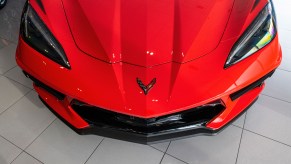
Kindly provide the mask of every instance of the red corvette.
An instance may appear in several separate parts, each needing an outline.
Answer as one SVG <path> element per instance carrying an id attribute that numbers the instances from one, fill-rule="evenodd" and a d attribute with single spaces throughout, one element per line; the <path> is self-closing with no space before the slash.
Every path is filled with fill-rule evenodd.
<path id="1" fill-rule="evenodd" d="M 249 107 L 256 99 L 264 87 L 264 82 L 280 64 L 282 56 L 278 38 L 274 8 L 271 0 L 128 0 L 124 1 L 120 0 L 29 0 L 25 6 L 22 17 L 19 40 L 16 57 L 17 63 L 23 70 L 26 76 L 33 80 L 35 89 L 38 93 L 41 100 L 57 115 L 74 130 L 80 134 L 96 134 L 141 143 L 150 143 L 199 134 L 216 134 Z"/>

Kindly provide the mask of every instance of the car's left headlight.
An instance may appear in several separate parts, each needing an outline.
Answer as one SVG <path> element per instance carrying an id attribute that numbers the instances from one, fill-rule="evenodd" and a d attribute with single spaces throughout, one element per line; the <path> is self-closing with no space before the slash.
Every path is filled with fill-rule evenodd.
<path id="1" fill-rule="evenodd" d="M 266 6 L 259 14 L 257 17 L 240 38 L 235 44 L 231 51 L 225 64 L 225 68 L 237 63 L 242 60 L 246 58 L 264 47 L 272 41 L 275 37 L 277 32 L 276 25 L 276 19 L 273 7 L 271 0 Z"/>
<path id="2" fill-rule="evenodd" d="M 54 61 L 59 64 L 69 69 L 70 69 L 70 64 L 61 45 L 60 44 L 55 38 L 46 26 L 39 17 L 32 7 L 27 3 L 24 9 L 21 21 L 20 35 L 21 33 L 22 38 L 26 43 L 39 52 L 43 55 Z"/>

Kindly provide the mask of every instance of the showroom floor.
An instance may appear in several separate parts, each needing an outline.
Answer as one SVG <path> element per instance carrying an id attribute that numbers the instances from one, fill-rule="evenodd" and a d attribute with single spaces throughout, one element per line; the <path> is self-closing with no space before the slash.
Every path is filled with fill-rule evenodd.
<path id="1" fill-rule="evenodd" d="M 241 164 L 250 163 L 258 164 L 291 163 L 291 43 L 291 0 L 276 0 L 277 14 L 279 23 L 280 37 L 284 55 L 282 64 L 271 79 L 267 81 L 266 87 L 256 103 L 242 116 L 218 135 L 210 137 L 202 136 L 158 144 L 147 146 L 92 135 L 86 136 L 79 136 L 60 121 L 41 103 L 32 87 L 31 81 L 25 78 L 20 69 L 16 65 L 14 58 L 18 34 L 18 27 L 21 10 L 25 0 L 8 0 L 8 4 L 0 13 L 0 164 L 36 164 L 40 163 L 51 164 L 91 164 L 95 163 L 106 164 L 156 164 L 160 163 L 165 164 L 210 163 L 233 164 L 237 163 Z"/>

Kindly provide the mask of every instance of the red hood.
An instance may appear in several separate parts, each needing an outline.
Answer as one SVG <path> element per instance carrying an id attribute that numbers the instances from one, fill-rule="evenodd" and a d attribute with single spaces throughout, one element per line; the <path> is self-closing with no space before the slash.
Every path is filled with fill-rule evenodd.
<path id="1" fill-rule="evenodd" d="M 234 0 L 221 0 L 217 1 L 211 0 L 93 0 L 89 2 L 82 0 L 63 0 L 65 10 L 72 33 L 78 48 L 88 55 L 107 62 L 113 63 L 121 61 L 146 67 L 168 62 L 173 61 L 180 63 L 195 59 L 208 53 L 214 50 L 220 42 L 232 8 Z"/>

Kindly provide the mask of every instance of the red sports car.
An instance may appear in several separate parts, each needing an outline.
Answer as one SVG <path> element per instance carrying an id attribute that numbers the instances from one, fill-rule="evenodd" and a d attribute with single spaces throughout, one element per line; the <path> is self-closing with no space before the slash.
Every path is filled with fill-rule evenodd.
<path id="1" fill-rule="evenodd" d="M 16 56 L 17 63 L 23 70 L 26 76 L 33 80 L 35 89 L 38 93 L 41 100 L 57 115 L 74 130 L 80 134 L 96 134 L 141 143 L 150 143 L 199 134 L 216 134 L 228 124 L 246 110 L 256 99 L 264 87 L 264 82 L 280 64 L 282 56 L 277 33 L 276 18 L 273 5 L 271 0 L 93 0 L 29 0 L 25 6 L 21 22 L 20 34 Z"/>

